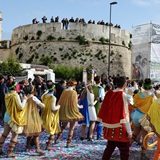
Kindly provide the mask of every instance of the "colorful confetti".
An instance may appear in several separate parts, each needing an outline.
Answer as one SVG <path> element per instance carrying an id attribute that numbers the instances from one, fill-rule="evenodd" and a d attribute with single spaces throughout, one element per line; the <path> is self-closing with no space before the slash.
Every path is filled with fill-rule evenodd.
<path id="1" fill-rule="evenodd" d="M 102 159 L 102 155 L 107 143 L 107 140 L 99 140 L 89 141 L 85 140 L 81 141 L 80 139 L 81 133 L 81 126 L 77 124 L 75 130 L 72 142 L 76 146 L 73 148 L 66 148 L 66 141 L 68 134 L 68 128 L 65 130 L 61 138 L 61 140 L 59 144 L 52 144 L 53 148 L 55 148 L 54 150 L 50 151 L 45 151 L 45 156 L 40 156 L 35 153 L 35 146 L 33 146 L 29 153 L 25 151 L 26 137 L 25 137 L 21 135 L 18 137 L 18 142 L 15 147 L 14 152 L 18 154 L 18 156 L 14 158 L 7 158 L 7 152 L 11 136 L 11 133 L 7 138 L 5 143 L 3 146 L 3 150 L 6 155 L 0 156 L 0 159 L 8 159 L 12 160 L 16 159 L 21 160 L 39 160 L 43 159 L 48 160 L 54 159 L 55 160 L 100 160 Z M 141 145 L 140 147 L 137 143 L 133 143 L 133 144 L 130 148 L 130 160 L 140 160 Z M 41 149 L 45 149 L 47 140 L 49 135 L 48 135 L 44 130 L 40 136 L 41 148 Z M 120 155 L 118 148 L 116 148 L 111 158 L 111 160 L 118 160 L 120 159 L 119 155 Z M 147 157 L 151 160 L 152 160 L 154 152 L 156 148 L 156 147 L 153 148 L 147 151 Z M 1 135 L 3 131 L 3 127 L 1 124 L 0 126 L 0 135 Z M 96 132 L 94 136 L 96 137 Z"/>

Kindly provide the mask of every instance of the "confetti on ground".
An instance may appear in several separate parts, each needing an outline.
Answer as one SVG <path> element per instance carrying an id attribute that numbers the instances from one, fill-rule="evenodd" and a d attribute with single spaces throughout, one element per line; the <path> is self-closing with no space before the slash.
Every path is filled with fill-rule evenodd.
<path id="1" fill-rule="evenodd" d="M 6 155 L 0 156 L 0 159 L 15 160 L 44 160 L 52 160 L 50 159 L 59 160 L 100 160 L 102 159 L 102 155 L 107 143 L 107 140 L 94 140 L 93 142 L 85 140 L 81 141 L 80 139 L 81 133 L 81 126 L 77 124 L 75 130 L 72 142 L 76 146 L 73 148 L 66 148 L 66 142 L 68 134 L 68 128 L 65 130 L 61 138 L 61 140 L 59 144 L 54 144 L 53 142 L 52 146 L 54 147 L 54 150 L 50 151 L 45 151 L 45 156 L 40 156 L 36 153 L 35 152 L 35 146 L 33 146 L 29 153 L 25 151 L 26 137 L 25 137 L 21 135 L 18 137 L 18 142 L 15 147 L 14 152 L 18 154 L 18 156 L 14 158 L 7 158 L 7 152 L 11 136 L 11 133 L 7 138 L 5 143 L 3 146 L 3 150 L 5 154 Z M 135 143 L 134 142 L 130 148 L 130 160 L 140 160 L 140 158 L 141 146 Z M 41 149 L 45 149 L 47 140 L 49 135 L 48 135 L 44 130 L 40 136 Z M 111 160 L 118 160 L 120 159 L 119 154 L 120 156 L 119 150 L 116 148 L 111 158 Z M 156 148 L 156 147 L 153 148 L 147 151 L 147 157 L 151 160 L 152 160 L 154 152 Z M 1 124 L 0 126 L 0 135 L 1 135 L 3 131 L 3 127 Z M 96 133 L 95 136 L 96 138 Z"/>

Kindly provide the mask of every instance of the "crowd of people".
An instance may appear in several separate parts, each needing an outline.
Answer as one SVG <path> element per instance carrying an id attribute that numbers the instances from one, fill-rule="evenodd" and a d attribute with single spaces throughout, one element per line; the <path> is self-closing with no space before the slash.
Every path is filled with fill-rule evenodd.
<path id="1" fill-rule="evenodd" d="M 68 29 L 68 26 L 70 22 L 75 23 L 79 23 L 88 24 L 86 23 L 91 24 L 96 24 L 95 20 L 91 20 L 91 18 L 87 23 L 84 18 L 78 18 L 74 19 L 72 16 L 69 20 L 67 18 L 63 18 L 61 21 L 63 24 L 63 29 Z M 102 25 L 111 26 L 117 28 L 121 28 L 121 26 L 117 24 L 115 25 L 114 25 L 111 23 L 106 22 L 106 23 L 102 20 L 97 22 L 98 25 Z M 55 17 L 55 20 L 53 16 L 52 16 L 49 23 L 59 22 L 59 16 Z M 44 16 L 42 18 L 42 23 L 46 23 L 47 22 L 47 18 L 48 17 Z M 32 20 L 32 24 L 36 24 L 40 22 L 36 20 L 38 19 L 36 18 L 35 18 Z"/>
<path id="2" fill-rule="evenodd" d="M 46 143 L 46 150 L 54 150 L 51 143 L 60 143 L 61 137 L 67 126 L 69 126 L 68 136 L 66 146 L 68 148 L 76 146 L 72 142 L 75 125 L 78 123 L 81 128 L 81 135 L 80 140 L 86 140 L 90 141 L 107 139 L 107 144 L 102 157 L 103 160 L 109 160 L 116 147 L 118 147 L 120 151 L 120 156 L 121 160 L 129 160 L 129 149 L 133 142 L 137 142 L 142 147 L 141 154 L 141 160 L 147 160 L 146 153 L 147 147 L 143 140 L 147 141 L 145 138 L 148 133 L 155 132 L 158 138 L 158 142 L 157 149 L 154 155 L 154 160 L 158 160 L 160 152 L 160 134 L 159 121 L 160 89 L 160 85 L 154 86 L 150 78 L 138 82 L 134 80 L 131 81 L 128 77 L 118 75 L 114 76 L 108 76 L 104 74 L 94 77 L 94 84 L 90 83 L 85 83 L 80 81 L 76 82 L 75 80 L 61 80 L 56 84 L 49 80 L 45 81 L 42 77 L 38 76 L 33 80 L 30 78 L 17 83 L 15 78 L 10 75 L 6 78 L 0 73 L 0 111 L 4 124 L 4 129 L 0 139 L 0 154 L 3 155 L 3 145 L 9 133 L 12 133 L 8 151 L 8 157 L 15 157 L 14 149 L 17 142 L 18 136 L 20 134 L 27 137 L 26 144 L 26 151 L 29 151 L 31 144 L 36 146 L 36 152 L 40 155 L 44 155 L 45 153 L 40 146 L 39 136 L 42 134 L 44 129 L 49 135 L 48 140 Z M 92 135 L 96 129 L 96 138 Z"/>

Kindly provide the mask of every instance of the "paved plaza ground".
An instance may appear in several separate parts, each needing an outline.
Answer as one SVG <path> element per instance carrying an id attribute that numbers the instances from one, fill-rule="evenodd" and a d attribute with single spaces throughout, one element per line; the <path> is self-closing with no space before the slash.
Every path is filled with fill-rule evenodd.
<path id="1" fill-rule="evenodd" d="M 45 151 L 46 155 L 44 156 L 38 156 L 35 152 L 34 146 L 33 149 L 29 152 L 25 152 L 25 149 L 26 137 L 22 136 L 19 136 L 18 140 L 18 144 L 16 146 L 14 151 L 20 155 L 18 156 L 13 159 L 22 160 L 34 160 L 39 159 L 52 160 L 50 159 L 59 160 L 101 160 L 103 152 L 106 146 L 107 142 L 106 140 L 96 140 L 92 142 L 90 142 L 86 140 L 82 141 L 80 140 L 81 132 L 81 127 L 77 124 L 75 130 L 73 140 L 72 142 L 77 146 L 74 148 L 66 148 L 66 142 L 68 131 L 68 129 L 66 129 L 61 138 L 61 142 L 58 144 L 53 144 L 53 147 L 56 149 L 52 151 Z M 140 160 L 140 155 L 141 147 L 135 143 L 130 147 L 130 160 Z M 41 147 L 43 150 L 46 146 L 46 142 L 49 136 L 44 130 L 40 137 Z M 10 134 L 7 139 L 3 147 L 3 150 L 6 154 L 9 145 L 10 137 L 11 139 L 11 134 Z M 112 160 L 118 160 L 120 159 L 119 155 L 119 151 L 120 150 L 116 149 L 111 159 Z M 155 149 L 155 147 L 152 149 L 147 151 L 147 157 L 148 157 L 152 160 Z M 7 155 L 3 156 L 0 156 L 0 159 L 6 159 L 8 160 Z M 0 134 L 2 134 L 3 130 L 3 128 L 0 124 Z"/>

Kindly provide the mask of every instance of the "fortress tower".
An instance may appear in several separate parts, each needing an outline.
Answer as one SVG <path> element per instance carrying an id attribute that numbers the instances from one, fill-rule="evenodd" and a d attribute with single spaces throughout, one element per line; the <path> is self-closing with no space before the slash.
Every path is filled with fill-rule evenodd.
<path id="1" fill-rule="evenodd" d="M 3 21 L 2 16 L 2 12 L 0 12 L 0 40 L 2 40 L 2 19 Z"/>

